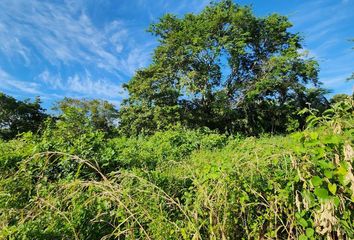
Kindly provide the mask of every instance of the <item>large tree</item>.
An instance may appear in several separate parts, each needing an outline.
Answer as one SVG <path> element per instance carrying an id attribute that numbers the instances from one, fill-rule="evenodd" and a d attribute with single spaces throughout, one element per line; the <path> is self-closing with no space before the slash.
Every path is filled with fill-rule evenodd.
<path id="1" fill-rule="evenodd" d="M 13 138 L 18 134 L 29 131 L 36 132 L 40 127 L 43 122 L 47 116 L 41 106 L 41 102 L 38 97 L 34 102 L 30 102 L 29 100 L 21 101 L 14 98 L 10 96 L 0 93 L 0 138 L 7 139 Z"/>
<path id="2" fill-rule="evenodd" d="M 168 14 L 162 17 L 158 23 L 152 25 L 149 31 L 159 38 L 159 44 L 155 50 L 151 65 L 138 71 L 126 86 L 130 97 L 123 102 L 120 112 L 120 126 L 122 131 L 129 134 L 149 133 L 179 122 L 190 127 L 207 127 L 224 131 L 241 131 L 251 135 L 263 132 L 283 132 L 298 110 L 310 104 L 323 105 L 325 100 L 317 78 L 318 66 L 317 61 L 305 57 L 299 34 L 289 31 L 292 25 L 286 17 L 275 14 L 264 17 L 256 17 L 250 8 L 237 5 L 230 0 L 226 0 L 209 5 L 200 14 L 188 14 L 181 18 Z"/>

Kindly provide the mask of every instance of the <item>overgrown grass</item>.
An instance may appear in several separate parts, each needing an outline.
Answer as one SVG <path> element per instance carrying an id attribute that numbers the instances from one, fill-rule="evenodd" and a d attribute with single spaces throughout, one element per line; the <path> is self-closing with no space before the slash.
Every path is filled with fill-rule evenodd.
<path id="1" fill-rule="evenodd" d="M 322 117 L 310 117 L 311 128 L 285 136 L 266 136 L 258 138 L 248 138 L 221 135 L 206 130 L 194 131 L 177 129 L 158 133 L 150 137 L 106 139 L 101 133 L 90 130 L 79 135 L 58 127 L 51 127 L 41 136 L 26 134 L 15 140 L 0 143 L 0 239 L 325 239 L 354 239 L 354 185 L 353 164 L 354 156 L 353 145 L 354 137 L 352 108 L 339 115 L 340 110 L 332 110 Z"/>

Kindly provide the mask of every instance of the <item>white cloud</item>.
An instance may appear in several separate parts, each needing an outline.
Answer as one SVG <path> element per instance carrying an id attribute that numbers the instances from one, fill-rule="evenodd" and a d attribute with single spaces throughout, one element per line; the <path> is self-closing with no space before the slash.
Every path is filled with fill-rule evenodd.
<path id="1" fill-rule="evenodd" d="M 26 93 L 35 94 L 42 94 L 39 90 L 39 85 L 35 83 L 31 82 L 26 82 L 17 80 L 7 72 L 0 68 L 0 88 L 1 90 L 14 91 L 21 91 Z"/>
<path id="2" fill-rule="evenodd" d="M 71 91 L 94 97 L 97 96 L 105 96 L 110 98 L 114 98 L 120 95 L 124 94 L 123 87 L 122 89 L 121 85 L 114 84 L 104 79 L 93 80 L 90 76 L 90 75 L 81 76 L 77 74 L 74 75 L 70 77 L 69 77 L 67 81 L 68 87 Z"/>
<path id="3" fill-rule="evenodd" d="M 90 73 L 86 69 L 85 73 L 81 74 L 76 73 L 64 79 L 61 75 L 55 75 L 51 74 L 48 70 L 44 70 L 36 79 L 45 84 L 48 88 L 65 92 L 65 94 L 71 93 L 82 97 L 103 98 L 107 99 L 111 99 L 119 97 L 125 97 L 126 93 L 120 84 L 114 83 L 106 79 L 93 79 Z"/>
<path id="4" fill-rule="evenodd" d="M 122 22 L 116 21 L 109 22 L 102 28 L 96 27 L 86 13 L 84 8 L 81 5 L 81 11 L 78 11 L 80 2 L 68 1 L 64 4 L 59 4 L 54 2 L 40 1 L 35 0 L 31 1 L 23 0 L 12 1 L 8 0 L 0 1 L 0 8 L 3 9 L 0 13 L 0 53 L 13 61 L 17 58 L 21 58 L 27 65 L 41 64 L 48 62 L 53 66 L 78 64 L 87 67 L 97 67 L 114 74 L 121 75 L 129 75 L 133 66 L 139 66 L 145 64 L 147 59 L 136 58 L 129 61 L 130 66 L 126 66 L 127 62 L 124 58 L 138 51 L 150 51 L 139 46 L 130 35 L 128 30 Z M 124 48 L 126 55 L 121 53 Z"/>
<path id="5" fill-rule="evenodd" d="M 47 69 L 40 74 L 39 75 L 37 78 L 38 79 L 47 85 L 48 85 L 53 89 L 64 89 L 64 84 L 63 86 L 62 78 L 60 75 L 54 76 L 53 77 Z"/>

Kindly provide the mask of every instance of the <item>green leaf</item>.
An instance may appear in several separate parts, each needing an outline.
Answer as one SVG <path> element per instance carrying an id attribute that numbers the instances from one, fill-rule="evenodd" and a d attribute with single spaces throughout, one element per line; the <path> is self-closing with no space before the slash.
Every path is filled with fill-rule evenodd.
<path id="1" fill-rule="evenodd" d="M 343 162 L 339 165 L 341 166 L 337 169 L 337 174 L 340 175 L 345 176 L 347 173 L 347 169 L 348 169 L 346 164 Z"/>
<path id="2" fill-rule="evenodd" d="M 349 183 L 348 179 L 344 176 L 343 175 L 339 175 L 338 178 L 339 181 L 342 186 L 345 186 L 349 184 Z"/>
<path id="3" fill-rule="evenodd" d="M 314 191 L 315 195 L 320 199 L 327 199 L 328 197 L 328 191 L 326 189 L 322 188 L 316 188 Z"/>
<path id="4" fill-rule="evenodd" d="M 325 170 L 324 173 L 325 176 L 330 179 L 331 178 L 333 177 L 333 172 L 328 170 Z"/>
<path id="5" fill-rule="evenodd" d="M 318 139 L 318 133 L 316 132 L 311 132 L 310 134 L 310 138 L 314 140 Z"/>
<path id="6" fill-rule="evenodd" d="M 328 136 L 322 139 L 322 142 L 326 144 L 339 144 L 341 140 L 340 137 L 339 137 L 335 135 L 332 135 Z"/>
<path id="7" fill-rule="evenodd" d="M 308 237 L 312 237 L 314 234 L 314 230 L 311 228 L 307 228 L 306 231 L 306 236 Z"/>
<path id="8" fill-rule="evenodd" d="M 298 219 L 299 224 L 304 228 L 306 228 L 308 225 L 307 221 L 303 218 L 299 218 L 301 219 Z"/>
<path id="9" fill-rule="evenodd" d="M 334 195 L 336 194 L 337 186 L 338 185 L 334 184 L 328 183 L 328 188 L 330 192 Z"/>
<path id="10" fill-rule="evenodd" d="M 336 196 L 332 198 L 334 199 L 333 200 L 336 207 L 338 207 L 340 203 L 340 199 Z"/>
<path id="11" fill-rule="evenodd" d="M 299 236 L 299 240 L 307 240 L 308 238 L 306 235 L 302 234 Z"/>
<path id="12" fill-rule="evenodd" d="M 328 161 L 322 160 L 320 160 L 316 163 L 323 169 L 335 169 L 335 167 L 333 163 Z"/>
<path id="13" fill-rule="evenodd" d="M 311 182 L 313 185 L 313 186 L 317 187 L 315 186 L 320 186 L 322 183 L 322 179 L 318 176 L 314 176 L 313 178 L 312 176 Z"/>

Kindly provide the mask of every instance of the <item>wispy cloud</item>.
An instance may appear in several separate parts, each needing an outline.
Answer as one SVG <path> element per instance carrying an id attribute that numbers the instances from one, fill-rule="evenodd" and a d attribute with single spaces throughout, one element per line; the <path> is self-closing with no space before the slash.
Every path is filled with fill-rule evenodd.
<path id="1" fill-rule="evenodd" d="M 126 94 L 121 85 L 121 84 L 114 83 L 106 79 L 94 79 L 91 75 L 87 70 L 82 74 L 77 73 L 64 79 L 60 74 L 55 75 L 51 74 L 47 69 L 38 76 L 37 80 L 45 84 L 47 88 L 54 90 L 59 90 L 65 92 L 65 94 L 72 93 L 82 97 L 86 97 L 97 98 L 97 96 L 108 99 L 118 98 L 117 97 L 121 98 L 126 96 Z"/>
<path id="2" fill-rule="evenodd" d="M 344 28 L 349 25 L 350 21 L 349 19 L 352 17 L 352 11 L 344 4 L 340 1 L 322 0 L 315 1 L 307 1 L 301 4 L 298 8 L 296 12 L 290 16 L 291 19 L 294 23 L 295 29 L 300 31 L 305 37 L 305 41 L 309 43 L 313 43 L 319 41 L 323 42 L 326 41 L 333 41 L 334 38 L 339 37 L 334 33 L 338 32 L 339 28 Z"/>
<path id="3" fill-rule="evenodd" d="M 125 96 L 121 84 L 129 79 L 137 69 L 146 66 L 149 60 L 152 46 L 148 40 L 142 44 L 135 39 L 134 30 L 121 19 L 113 19 L 97 24 L 89 17 L 86 1 L 76 0 L 52 1 L 2 0 L 0 4 L 0 41 L 0 64 L 11 68 L 19 65 L 26 68 L 31 75 L 20 74 L 13 77 L 4 70 L 0 68 L 0 89 L 9 92 L 35 94 L 46 98 L 62 96 L 69 96 L 100 98 L 117 102 L 121 97 Z"/>
<path id="4" fill-rule="evenodd" d="M 353 89 L 353 85 L 345 80 L 354 72 L 353 63 L 354 51 L 352 51 L 348 40 L 353 34 L 352 27 L 353 15 L 352 11 L 354 6 L 352 1 L 340 0 L 342 1 L 322 0 L 315 0 L 313 1 L 305 1 L 298 6 L 296 13 L 291 15 L 291 19 L 294 23 L 294 29 L 300 32 L 305 38 L 305 46 L 320 64 L 320 70 L 319 79 L 324 83 L 324 87 L 334 91 L 333 93 L 343 92 L 350 93 Z"/>
<path id="5" fill-rule="evenodd" d="M 333 95 L 339 92 L 341 93 L 352 94 L 354 90 L 354 85 L 352 81 L 349 82 L 345 80 L 350 76 L 347 74 L 343 74 L 341 75 L 335 75 L 337 76 L 323 78 L 322 80 L 327 88 L 332 89 L 336 88 L 336 91 L 334 91 L 329 95 Z"/>
<path id="6" fill-rule="evenodd" d="M 0 8 L 7 11 L 0 11 L 0 52 L 9 59 L 22 58 L 26 64 L 35 64 L 47 62 L 54 66 L 58 67 L 62 65 L 80 64 L 86 67 L 97 67 L 109 72 L 117 74 L 130 75 L 132 67 L 144 65 L 148 59 L 144 58 L 135 58 L 129 61 L 127 66 L 126 58 L 138 51 L 142 52 L 146 50 L 136 43 L 123 23 L 116 20 L 108 23 L 102 28 L 96 27 L 86 13 L 82 5 L 79 12 L 73 10 L 72 1 L 65 4 L 58 4 L 53 1 L 29 1 L 25 0 L 9 1 L 5 0 L 0 2 Z M 125 49 L 125 54 L 121 54 L 123 49 Z"/>
<path id="7" fill-rule="evenodd" d="M 67 81 L 68 87 L 71 91 L 76 92 L 83 93 L 90 96 L 98 96 L 96 95 L 104 96 L 112 98 L 114 97 L 121 96 L 125 93 L 124 92 L 121 86 L 110 82 L 108 80 L 102 79 L 98 79 L 93 80 L 90 76 L 90 75 L 81 76 L 77 74 L 73 76 L 69 77 Z"/>
<path id="8" fill-rule="evenodd" d="M 35 83 L 31 82 L 19 81 L 17 80 L 7 72 L 0 68 L 0 90 L 6 90 L 11 92 L 14 91 L 21 91 L 25 93 L 36 94 L 42 94 L 39 90 L 39 85 Z"/>

